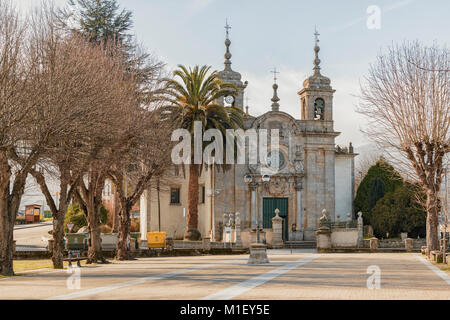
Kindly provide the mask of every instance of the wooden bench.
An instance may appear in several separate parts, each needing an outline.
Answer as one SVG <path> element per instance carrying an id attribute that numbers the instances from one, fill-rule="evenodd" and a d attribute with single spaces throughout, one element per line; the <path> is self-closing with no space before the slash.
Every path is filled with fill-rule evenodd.
<path id="1" fill-rule="evenodd" d="M 79 257 L 75 258 L 66 258 L 62 260 L 66 262 L 68 261 L 69 263 L 69 267 L 72 267 L 72 262 L 77 262 L 77 267 L 81 267 L 80 261 L 86 260 L 89 258 L 85 257 Z"/>

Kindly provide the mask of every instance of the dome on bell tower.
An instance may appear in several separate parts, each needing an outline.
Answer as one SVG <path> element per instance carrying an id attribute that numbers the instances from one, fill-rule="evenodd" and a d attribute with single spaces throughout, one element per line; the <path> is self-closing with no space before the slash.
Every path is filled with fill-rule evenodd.
<path id="1" fill-rule="evenodd" d="M 314 66 L 314 73 L 303 82 L 303 89 L 299 91 L 299 93 L 301 100 L 301 120 L 310 120 L 333 121 L 333 110 L 332 106 L 333 102 L 333 95 L 335 91 L 332 87 L 330 79 L 322 75 L 321 71 L 319 55 L 320 50 L 318 38 L 319 34 L 316 29 L 314 34 L 315 38 L 314 55 L 315 53 Z"/>
<path id="2" fill-rule="evenodd" d="M 229 36 L 229 31 L 231 27 L 226 20 L 226 27 L 225 25 L 226 33 L 226 41 L 225 39 L 226 52 L 224 56 L 225 60 L 224 64 L 225 66 L 223 71 L 218 72 L 218 75 L 221 80 L 226 83 L 231 83 L 236 85 L 238 89 L 237 95 L 234 99 L 233 106 L 240 108 L 242 111 L 244 108 L 244 91 L 248 84 L 248 82 L 242 83 L 242 77 L 240 73 L 232 70 L 231 66 L 232 64 L 231 60 L 232 56 L 230 49 L 231 43 Z M 218 101 L 222 105 L 226 104 L 224 100 Z"/>

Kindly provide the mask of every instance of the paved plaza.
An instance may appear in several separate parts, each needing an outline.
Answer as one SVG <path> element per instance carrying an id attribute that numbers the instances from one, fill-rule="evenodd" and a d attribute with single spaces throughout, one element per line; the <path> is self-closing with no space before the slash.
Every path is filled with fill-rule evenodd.
<path id="1" fill-rule="evenodd" d="M 392 253 L 318 254 L 312 251 L 288 250 L 269 251 L 270 265 L 247 265 L 248 255 L 228 256 L 205 256 L 142 258 L 134 261 L 116 262 L 106 265 L 81 267 L 79 289 L 68 288 L 70 274 L 66 271 L 42 271 L 12 278 L 0 278 L 0 299 L 35 299 L 80 300 L 110 299 L 114 300 L 129 299 L 159 299 L 206 300 L 261 299 L 265 300 L 288 299 L 424 299 L 450 299 L 450 274 L 441 271 L 417 254 L 409 253 L 400 254 Z M 367 281 L 372 274 L 367 271 L 376 267 L 380 272 L 380 289 L 368 289 Z"/>

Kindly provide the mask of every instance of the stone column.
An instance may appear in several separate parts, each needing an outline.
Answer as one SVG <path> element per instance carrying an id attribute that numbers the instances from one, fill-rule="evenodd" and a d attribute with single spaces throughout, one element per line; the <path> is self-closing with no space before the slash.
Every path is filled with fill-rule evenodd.
<path id="1" fill-rule="evenodd" d="M 275 212 L 276 216 L 272 219 L 272 224 L 273 236 L 272 247 L 275 248 L 282 248 L 284 244 L 282 238 L 282 232 L 283 218 L 279 217 L 279 213 L 280 213 L 279 209 L 276 209 Z"/>
<path id="2" fill-rule="evenodd" d="M 252 229 L 256 228 L 256 220 L 257 214 L 256 201 L 257 203 L 256 194 L 256 185 L 251 185 L 251 209 L 253 213 L 252 214 L 251 223 L 251 227 Z"/>
<path id="3" fill-rule="evenodd" d="M 241 238 L 241 224 L 240 213 L 238 212 L 236 212 L 235 223 L 235 232 L 236 236 L 235 247 L 239 248 L 243 246 L 243 244 Z"/>
<path id="4" fill-rule="evenodd" d="M 142 250 L 148 250 L 148 241 L 147 236 L 148 228 L 147 230 L 148 212 L 148 190 L 145 190 L 141 196 L 140 201 L 140 231 L 141 235 L 139 248 Z"/>
<path id="5" fill-rule="evenodd" d="M 295 190 L 296 188 L 297 207 L 297 229 L 303 231 L 303 219 L 302 202 L 302 198 L 301 196 L 302 186 L 300 182 L 299 184 L 297 184 Z"/>
<path id="6" fill-rule="evenodd" d="M 411 252 L 409 251 L 413 251 L 413 242 L 414 240 L 410 238 L 408 238 L 404 240 L 405 242 L 405 247 L 406 251 Z"/>
<path id="7" fill-rule="evenodd" d="M 362 212 L 358 212 L 357 224 L 358 234 L 358 247 L 362 247 L 363 245 L 363 223 Z"/>

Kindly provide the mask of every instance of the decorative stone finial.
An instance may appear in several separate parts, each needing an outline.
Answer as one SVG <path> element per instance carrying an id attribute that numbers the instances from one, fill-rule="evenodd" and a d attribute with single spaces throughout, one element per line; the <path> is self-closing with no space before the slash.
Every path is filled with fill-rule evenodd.
<path id="1" fill-rule="evenodd" d="M 232 27 L 228 24 L 228 20 L 226 20 L 226 26 L 225 24 L 226 34 L 226 38 L 225 43 L 226 47 L 225 60 L 225 71 L 232 71 L 231 66 L 231 59 L 232 55 L 230 51 L 231 40 L 229 38 L 229 31 Z"/>
<path id="2" fill-rule="evenodd" d="M 313 71 L 314 69 L 314 75 L 316 76 L 320 76 L 320 64 L 321 62 L 319 58 L 319 54 L 320 50 L 319 43 L 320 42 L 319 38 L 318 38 L 320 34 L 318 32 L 316 26 L 315 29 L 315 34 L 314 32 L 315 38 L 315 45 L 314 49 L 315 55 L 314 66 Z"/>
<path id="3" fill-rule="evenodd" d="M 277 74 L 279 74 L 279 71 L 278 73 L 275 67 L 273 71 L 271 71 L 274 75 L 274 83 L 272 87 L 273 87 L 274 92 L 273 96 L 271 100 L 273 102 L 272 105 L 272 111 L 279 111 L 279 107 L 280 107 L 279 103 L 278 103 L 280 100 L 277 94 L 278 86 L 276 82 L 277 80 Z"/>

